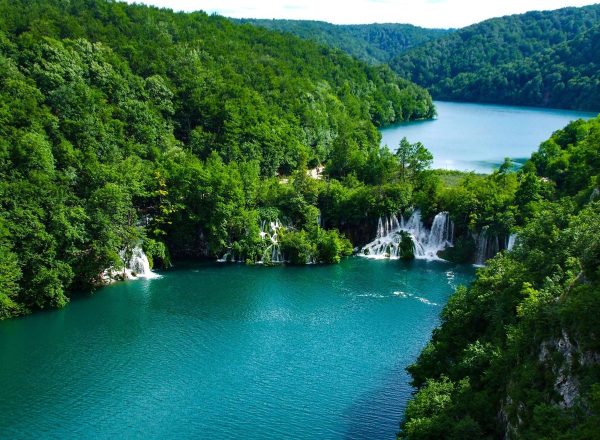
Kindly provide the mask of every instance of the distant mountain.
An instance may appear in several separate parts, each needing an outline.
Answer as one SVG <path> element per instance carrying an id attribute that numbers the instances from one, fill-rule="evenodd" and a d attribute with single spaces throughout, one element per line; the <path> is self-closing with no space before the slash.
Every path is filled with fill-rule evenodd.
<path id="1" fill-rule="evenodd" d="M 488 20 L 423 44 L 398 56 L 390 62 L 391 67 L 402 76 L 430 89 L 434 98 L 441 99 L 596 110 L 600 110 L 600 4 L 579 8 L 568 8 L 544 12 L 533 12 Z"/>
<path id="2" fill-rule="evenodd" d="M 319 21 L 285 20 L 241 19 L 235 21 L 293 34 L 302 38 L 312 40 L 327 46 L 340 49 L 357 58 L 372 64 L 388 63 L 391 59 L 408 50 L 421 44 L 451 33 L 451 30 L 439 29 L 428 29 L 406 24 L 337 25 Z"/>

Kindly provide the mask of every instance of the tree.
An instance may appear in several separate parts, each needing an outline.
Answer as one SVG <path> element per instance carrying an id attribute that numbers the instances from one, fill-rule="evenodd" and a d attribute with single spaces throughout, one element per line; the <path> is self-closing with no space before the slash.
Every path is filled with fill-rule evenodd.
<path id="1" fill-rule="evenodd" d="M 423 172 L 429 168 L 433 161 L 433 155 L 425 148 L 423 144 L 419 142 L 412 144 L 404 137 L 400 142 L 396 154 L 399 161 L 399 176 L 401 181 L 405 183 L 409 182 L 414 184 L 417 183 Z"/>

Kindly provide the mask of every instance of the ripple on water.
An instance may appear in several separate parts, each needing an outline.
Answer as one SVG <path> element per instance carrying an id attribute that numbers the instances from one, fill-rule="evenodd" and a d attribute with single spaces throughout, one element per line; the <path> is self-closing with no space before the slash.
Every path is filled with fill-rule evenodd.
<path id="1" fill-rule="evenodd" d="M 437 322 L 440 308 L 451 292 L 448 264 L 386 262 L 352 258 L 337 266 L 256 268 L 239 265 L 193 265 L 166 272 L 160 280 L 122 282 L 72 302 L 65 310 L 34 315 L 28 318 L 0 323 L 0 433 L 7 438 L 98 438 L 131 437 L 234 438 L 241 434 L 252 439 L 283 438 L 297 439 L 394 438 L 403 409 L 412 392 L 405 369 L 415 359 Z M 465 283 L 472 275 L 472 269 L 452 268 L 454 283 Z"/>

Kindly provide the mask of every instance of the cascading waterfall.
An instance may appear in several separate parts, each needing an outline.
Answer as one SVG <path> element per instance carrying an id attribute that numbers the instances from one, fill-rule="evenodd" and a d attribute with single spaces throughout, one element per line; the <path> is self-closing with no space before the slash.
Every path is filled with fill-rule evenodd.
<path id="1" fill-rule="evenodd" d="M 285 262 L 281 249 L 279 240 L 281 233 L 288 229 L 277 219 L 271 222 L 263 221 L 261 222 L 259 235 L 261 240 L 267 245 L 258 264 L 270 263 L 273 264 L 281 264 Z M 243 255 L 238 255 L 230 248 L 222 257 L 216 260 L 220 263 L 234 262 L 239 263 L 243 262 Z"/>
<path id="2" fill-rule="evenodd" d="M 400 220 L 394 215 L 384 218 L 380 218 L 378 222 L 377 233 L 375 240 L 363 247 L 360 254 L 365 257 L 378 259 L 387 258 L 396 259 L 401 257 L 400 244 L 402 231 L 409 234 L 415 246 L 415 257 L 421 259 L 439 259 L 437 254 L 449 246 L 453 246 L 454 225 L 447 212 L 441 212 L 435 216 L 431 229 L 427 231 L 422 222 L 420 210 L 415 210 L 407 221 L 401 215 Z"/>
<path id="3" fill-rule="evenodd" d="M 500 246 L 500 241 L 498 235 L 489 233 L 489 226 L 484 226 L 478 235 L 472 234 L 477 246 L 477 250 L 475 260 L 475 266 L 483 266 L 488 259 L 492 258 L 501 250 L 512 251 L 518 238 L 516 232 L 504 237 L 503 247 Z"/>
<path id="4" fill-rule="evenodd" d="M 142 278 L 157 278 L 160 276 L 151 270 L 148 258 L 140 246 L 135 246 L 131 252 L 131 256 L 127 261 L 125 250 L 120 251 L 119 254 L 125 265 L 125 270 L 129 279 Z"/>
<path id="5" fill-rule="evenodd" d="M 146 279 L 160 278 L 160 276 L 151 270 L 148 258 L 140 246 L 137 246 L 132 249 L 130 258 L 127 254 L 126 250 L 119 251 L 119 256 L 123 262 L 124 266 L 122 270 L 118 270 L 113 267 L 111 267 L 103 271 L 100 276 L 100 280 L 104 283 L 111 283 L 118 280 L 134 280 L 140 278 L 148 278 Z"/>
<path id="6" fill-rule="evenodd" d="M 280 264 L 285 262 L 284 260 L 279 241 L 279 234 L 286 229 L 278 219 L 273 222 L 267 222 L 263 221 L 261 224 L 259 233 L 261 240 L 266 241 L 268 245 L 264 252 L 260 263 L 267 261 L 274 264 Z"/>
<path id="7" fill-rule="evenodd" d="M 486 263 L 484 262 L 498 253 L 500 249 L 499 240 L 497 235 L 493 235 L 488 233 L 488 225 L 482 228 L 479 234 L 476 238 L 477 246 L 477 250 L 475 262 L 475 265 L 482 266 Z"/>

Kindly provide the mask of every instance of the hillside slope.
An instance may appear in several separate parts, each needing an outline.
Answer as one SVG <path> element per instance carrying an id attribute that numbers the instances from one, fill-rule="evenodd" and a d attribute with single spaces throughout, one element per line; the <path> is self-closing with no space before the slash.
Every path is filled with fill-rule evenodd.
<path id="1" fill-rule="evenodd" d="M 357 25 L 337 25 L 319 21 L 297 20 L 242 19 L 237 21 L 292 34 L 302 38 L 314 41 L 329 47 L 340 49 L 356 58 L 372 64 L 387 63 L 393 58 L 409 49 L 452 32 L 452 30 L 423 28 L 407 24 L 379 24 Z"/>
<path id="2" fill-rule="evenodd" d="M 434 110 L 429 93 L 382 67 L 370 67 L 342 53 L 297 38 L 202 13 L 185 14 L 104 0 L 0 0 L 0 284 L 0 319 L 40 309 L 65 306 L 73 289 L 86 289 L 102 280 L 105 268 L 122 269 L 132 250 L 142 247 L 154 263 L 168 265 L 169 255 L 213 258 L 230 253 L 250 263 L 263 260 L 268 244 L 259 233 L 260 224 L 282 219 L 295 229 L 288 234 L 288 254 L 301 247 L 294 261 L 335 262 L 348 251 L 349 243 L 334 229 L 319 228 L 317 202 L 309 184 L 281 185 L 277 175 L 306 177 L 306 166 L 334 162 L 339 173 L 353 173 L 364 179 L 377 177 L 370 167 L 381 157 L 377 125 L 409 119 L 432 117 Z"/>
<path id="3" fill-rule="evenodd" d="M 465 28 L 410 50 L 389 62 L 397 73 L 429 89 L 436 99 L 469 101 L 593 110 L 600 110 L 600 4 L 578 8 L 566 8 L 553 11 L 535 12 L 492 19 Z"/>
<path id="4" fill-rule="evenodd" d="M 498 215 L 516 215 L 521 221 L 514 250 L 499 254 L 479 270 L 471 287 L 458 289 L 442 312 L 440 327 L 434 331 L 432 339 L 409 370 L 418 391 L 407 407 L 399 439 L 555 439 L 572 440 L 600 438 L 600 340 L 597 329 L 600 310 L 600 117 L 590 121 L 575 121 L 546 141 L 517 175 L 519 182 L 514 203 Z"/>

